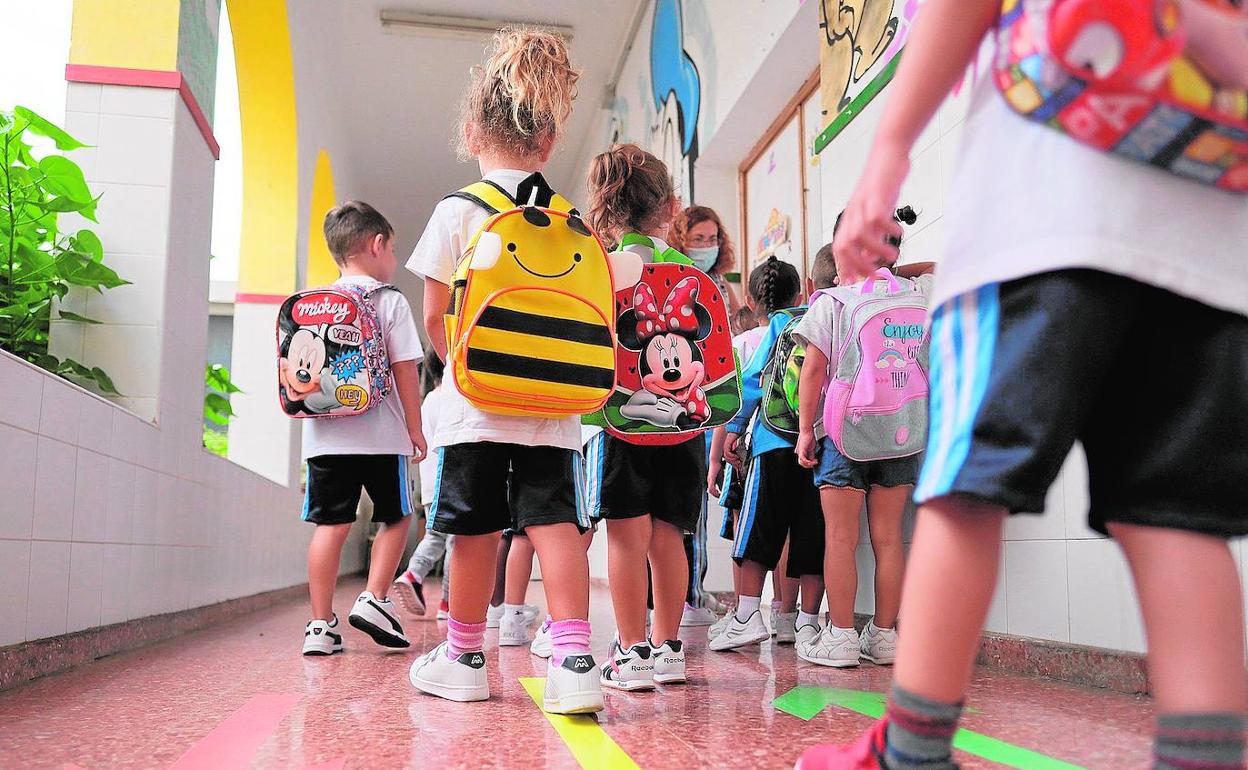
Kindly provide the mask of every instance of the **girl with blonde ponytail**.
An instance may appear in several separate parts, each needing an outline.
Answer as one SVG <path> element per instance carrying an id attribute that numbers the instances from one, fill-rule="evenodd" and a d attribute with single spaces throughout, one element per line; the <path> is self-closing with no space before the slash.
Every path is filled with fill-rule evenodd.
<path id="1" fill-rule="evenodd" d="M 454 577 L 449 599 L 448 639 L 412 664 L 410 678 L 416 689 L 455 701 L 474 701 L 489 698 L 483 643 L 501 532 L 512 527 L 530 539 L 541 564 L 550 616 L 542 631 L 543 652 L 550 657 L 543 708 L 552 713 L 586 713 L 602 710 L 603 700 L 595 663 L 590 653 L 588 564 L 582 532 L 590 523 L 578 506 L 577 481 L 581 468 L 579 417 L 545 418 L 491 414 L 472 406 L 448 376 L 437 430 L 430 440 L 438 455 L 437 490 L 428 515 L 431 530 L 456 537 L 449 565 Z M 570 117 L 578 77 L 562 37 L 539 29 L 509 28 L 496 34 L 484 65 L 474 67 L 462 108 L 458 149 L 462 160 L 476 159 L 482 178 L 520 204 L 548 205 L 554 193 L 541 174 Z M 436 208 L 407 266 L 424 279 L 424 322 L 438 357 L 447 360 L 444 321 L 457 262 L 490 211 L 474 200 L 447 196 Z M 531 618 L 521 607 L 504 605 L 498 633 L 501 645 L 525 645 L 532 639 Z"/>

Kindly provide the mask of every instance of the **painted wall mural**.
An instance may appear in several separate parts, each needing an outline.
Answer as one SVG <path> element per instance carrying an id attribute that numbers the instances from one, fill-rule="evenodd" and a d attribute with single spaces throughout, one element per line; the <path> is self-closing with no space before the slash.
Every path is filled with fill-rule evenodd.
<path id="1" fill-rule="evenodd" d="M 688 201 L 695 201 L 694 170 L 698 155 L 698 126 L 702 101 L 702 84 L 697 66 L 685 48 L 683 10 L 681 0 L 657 0 L 652 20 L 650 40 L 650 68 L 651 92 L 656 121 L 650 125 L 650 147 L 669 167 L 675 188 Z"/>
<path id="2" fill-rule="evenodd" d="M 815 150 L 820 151 L 858 115 L 892 78 L 921 0 L 820 0 L 820 69 L 822 113 L 827 125 L 816 143 Z"/>

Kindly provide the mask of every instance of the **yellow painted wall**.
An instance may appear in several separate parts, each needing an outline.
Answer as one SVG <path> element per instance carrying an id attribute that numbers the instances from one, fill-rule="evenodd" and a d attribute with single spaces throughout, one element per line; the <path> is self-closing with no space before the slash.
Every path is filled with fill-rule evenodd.
<path id="1" fill-rule="evenodd" d="M 312 287 L 330 284 L 339 277 L 339 268 L 334 261 L 324 236 L 323 223 L 326 213 L 336 205 L 337 200 L 335 192 L 331 160 L 328 153 L 324 148 L 318 152 L 313 178 L 309 214 L 307 286 Z"/>
<path id="2" fill-rule="evenodd" d="M 69 63 L 87 65 L 170 71 L 176 70 L 179 26 L 179 0 L 74 0 Z"/>
<path id="3" fill-rule="evenodd" d="M 238 289 L 239 294 L 286 295 L 296 289 L 298 205 L 297 133 L 295 87 L 289 27 L 285 0 L 226 0 L 234 42 L 238 79 L 243 161 L 243 202 Z"/>

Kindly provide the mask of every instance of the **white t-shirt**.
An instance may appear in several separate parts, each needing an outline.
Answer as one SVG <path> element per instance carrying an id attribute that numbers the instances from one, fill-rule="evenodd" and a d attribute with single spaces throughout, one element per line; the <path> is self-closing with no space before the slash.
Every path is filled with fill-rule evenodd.
<path id="1" fill-rule="evenodd" d="M 425 458 L 418 463 L 418 472 L 420 481 L 421 503 L 427 507 L 434 502 L 437 467 L 436 443 L 427 437 L 435 435 L 440 418 L 440 410 L 443 404 L 446 388 L 441 383 L 422 398 L 422 429 L 426 436 L 429 450 Z"/>
<path id="2" fill-rule="evenodd" d="M 380 405 L 362 414 L 335 418 L 308 419 L 303 421 L 302 456 L 304 460 L 323 455 L 367 455 L 390 454 L 410 456 L 415 452 L 406 427 L 404 411 L 397 390 L 393 389 Z M 420 361 L 423 357 L 423 350 L 408 301 L 399 291 L 382 289 L 371 296 L 384 337 L 388 356 L 392 364 L 407 361 Z M 372 284 L 374 279 L 363 276 L 343 276 L 335 283 Z"/>
<path id="3" fill-rule="evenodd" d="M 1018 116 L 1005 103 L 989 76 L 976 84 L 948 199 L 948 243 L 938 271 L 933 306 L 988 284 L 1066 268 L 1091 268 L 1126 276 L 1226 310 L 1248 315 L 1248 196 L 1233 194 L 1084 146 L 1057 131 Z"/>
<path id="4" fill-rule="evenodd" d="M 766 333 L 769 326 L 763 325 L 746 330 L 732 339 L 732 344 L 737 353 L 740 364 L 743 368 L 747 366 Z"/>
<path id="5" fill-rule="evenodd" d="M 438 446 L 480 442 L 510 443 L 527 446 L 550 446 L 578 450 L 582 447 L 579 417 L 546 418 L 492 414 L 474 407 L 458 389 L 448 367 L 445 392 L 436 431 L 426 430 L 426 436 Z M 406 266 L 411 271 L 422 277 L 450 286 L 457 264 L 480 225 L 489 217 L 488 212 L 474 203 L 456 198 L 447 198 L 437 205 Z M 514 197 L 519 186 L 531 173 L 518 170 L 498 170 L 486 175 L 485 179 L 497 183 Z"/>

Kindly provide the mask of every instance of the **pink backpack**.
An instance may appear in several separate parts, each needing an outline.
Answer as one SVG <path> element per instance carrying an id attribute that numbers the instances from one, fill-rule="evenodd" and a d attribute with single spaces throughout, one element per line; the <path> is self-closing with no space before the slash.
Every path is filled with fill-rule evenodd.
<path id="1" fill-rule="evenodd" d="M 862 284 L 830 290 L 829 297 L 839 305 L 834 343 L 838 348 L 830 373 L 823 414 L 824 428 L 840 452 L 850 459 L 863 462 L 899 458 L 916 454 L 924 449 L 927 437 L 929 333 L 927 327 L 927 298 L 914 282 L 898 278 L 882 267 Z"/>

